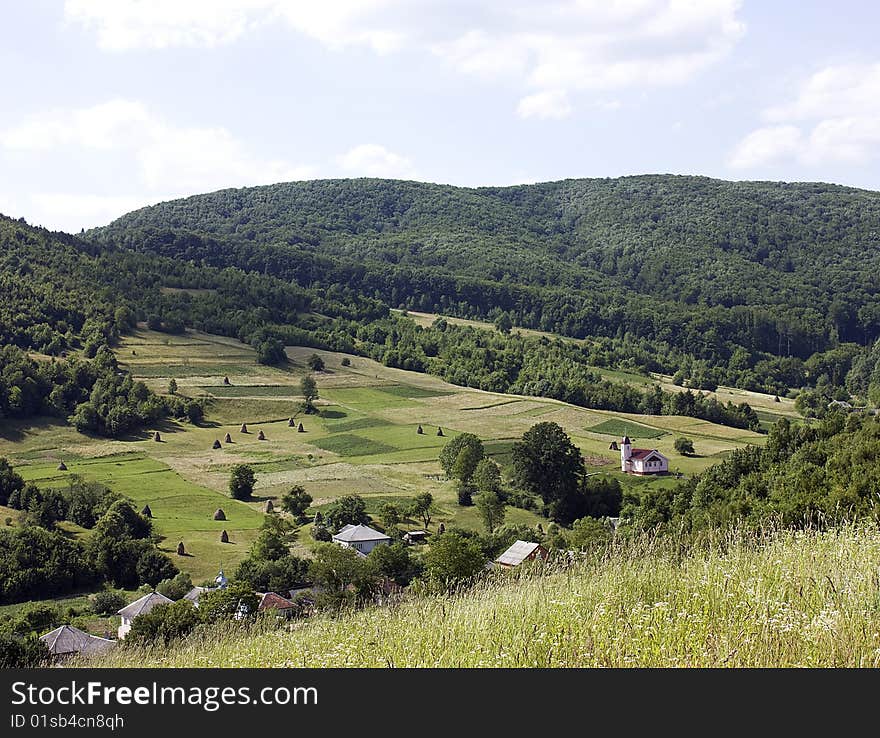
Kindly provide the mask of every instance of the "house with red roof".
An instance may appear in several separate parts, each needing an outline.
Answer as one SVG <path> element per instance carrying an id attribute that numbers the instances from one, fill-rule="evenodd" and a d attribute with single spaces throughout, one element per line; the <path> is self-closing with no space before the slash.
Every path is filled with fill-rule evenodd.
<path id="1" fill-rule="evenodd" d="M 275 592 L 267 592 L 262 595 L 258 608 L 259 612 L 273 611 L 277 614 L 290 618 L 296 614 L 298 609 L 297 605 L 289 599 L 282 596 Z"/>
<path id="2" fill-rule="evenodd" d="M 668 473 L 668 458 L 655 449 L 647 449 L 633 448 L 629 437 L 625 436 L 620 444 L 621 468 L 622 472 L 638 475 L 661 474 Z"/>

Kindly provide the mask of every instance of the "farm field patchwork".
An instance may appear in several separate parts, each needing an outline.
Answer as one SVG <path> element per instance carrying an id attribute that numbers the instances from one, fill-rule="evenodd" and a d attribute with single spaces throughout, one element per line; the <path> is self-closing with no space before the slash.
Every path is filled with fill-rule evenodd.
<path id="1" fill-rule="evenodd" d="M 301 485 L 313 496 L 316 509 L 345 494 L 362 494 L 374 510 L 380 502 L 398 499 L 400 506 L 426 490 L 436 498 L 432 527 L 442 523 L 476 529 L 482 528 L 476 508 L 458 506 L 454 483 L 445 481 L 437 459 L 442 446 L 459 433 L 471 431 L 483 439 L 487 451 L 509 475 L 511 445 L 536 422 L 558 422 L 581 448 L 590 469 L 616 476 L 626 487 L 669 486 L 673 478 L 631 478 L 618 473 L 618 454 L 609 448 L 610 441 L 625 434 L 648 440 L 670 458 L 672 471 L 698 473 L 736 447 L 765 441 L 762 435 L 683 417 L 649 416 L 585 409 L 549 399 L 493 393 L 451 385 L 436 377 L 390 368 L 365 358 L 302 347 L 287 347 L 290 363 L 281 369 L 258 365 L 253 348 L 233 340 L 192 331 L 177 337 L 140 329 L 122 340 L 116 351 L 120 363 L 158 392 L 166 392 L 170 379 L 176 379 L 179 395 L 206 398 L 206 419 L 199 427 L 183 422 L 166 422 L 124 441 L 83 436 L 56 420 L 7 424 L 0 435 L 0 452 L 27 478 L 49 487 L 65 483 L 56 466 L 63 458 L 69 471 L 106 484 L 154 511 L 156 531 L 166 537 L 161 546 L 198 580 L 213 576 L 220 565 L 231 569 L 245 554 L 261 522 L 265 500 L 278 498 L 293 485 Z M 227 494 L 230 469 L 239 462 L 253 464 L 257 480 L 254 500 L 246 503 L 233 501 Z M 325 371 L 314 373 L 318 387 L 317 414 L 302 413 L 298 383 L 308 372 L 306 360 L 315 352 L 325 361 Z M 533 525 L 546 520 L 529 511 L 508 507 L 507 521 Z M 684 458 L 673 450 L 673 442 L 681 434 L 694 440 L 696 455 Z M 306 526 L 299 533 L 298 548 L 313 546 Z M 192 555 L 179 560 L 173 552 L 180 539 Z M 211 518 L 217 506 L 225 510 L 230 521 L 221 524 Z M 233 544 L 219 543 L 220 530 L 229 531 Z M 160 430 L 161 442 L 152 441 L 153 430 Z"/>

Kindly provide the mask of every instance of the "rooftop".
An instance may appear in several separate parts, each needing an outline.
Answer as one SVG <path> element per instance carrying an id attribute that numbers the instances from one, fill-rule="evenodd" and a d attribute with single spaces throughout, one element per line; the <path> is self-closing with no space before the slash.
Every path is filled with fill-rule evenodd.
<path id="1" fill-rule="evenodd" d="M 517 540 L 503 553 L 499 557 L 495 559 L 495 563 L 511 566 L 515 566 L 521 563 L 534 553 L 540 547 L 539 543 Z"/>
<path id="2" fill-rule="evenodd" d="M 121 616 L 128 619 L 132 619 L 141 614 L 148 612 L 158 605 L 163 604 L 172 604 L 172 600 L 159 593 L 154 591 L 136 600 L 117 612 Z"/>
<path id="3" fill-rule="evenodd" d="M 115 641 L 92 635 L 69 625 L 62 625 L 39 638 L 47 645 L 49 652 L 53 655 L 62 655 L 78 653 L 84 653 L 89 654 L 102 653 L 111 648 L 115 645 Z"/>
<path id="4" fill-rule="evenodd" d="M 391 540 L 390 537 L 380 532 L 365 525 L 345 525 L 337 534 L 333 536 L 333 540 L 344 542 L 359 542 L 383 540 Z"/>

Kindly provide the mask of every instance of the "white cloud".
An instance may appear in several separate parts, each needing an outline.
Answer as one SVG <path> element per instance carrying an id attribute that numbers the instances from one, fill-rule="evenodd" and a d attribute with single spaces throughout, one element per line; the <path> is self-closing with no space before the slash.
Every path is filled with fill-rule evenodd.
<path id="1" fill-rule="evenodd" d="M 16 125 L 0 131 L 0 149 L 21 167 L 60 174 L 68 167 L 75 175 L 77 194 L 62 191 L 33 193 L 7 202 L 30 221 L 50 227 L 74 230 L 102 224 L 133 209 L 164 200 L 231 187 L 238 187 L 312 178 L 316 172 L 313 166 L 295 165 L 283 160 L 264 158 L 253 153 L 245 144 L 224 128 L 174 125 L 137 100 L 117 99 L 81 109 L 59 109 L 29 116 Z"/>
<path id="2" fill-rule="evenodd" d="M 801 131 L 797 127 L 788 125 L 762 128 L 755 130 L 742 140 L 731 155 L 729 162 L 731 167 L 739 169 L 746 169 L 785 159 L 797 154 L 803 144 Z"/>
<path id="3" fill-rule="evenodd" d="M 802 84 L 797 96 L 792 102 L 773 107 L 764 112 L 764 117 L 770 121 L 799 121 L 826 118 L 830 115 L 839 116 L 862 116 L 870 114 L 880 115 L 880 63 L 860 65 L 844 65 L 827 67 L 814 74 Z"/>
<path id="4" fill-rule="evenodd" d="M 561 119 L 567 117 L 572 113 L 572 107 L 567 92 L 563 90 L 548 90 L 521 98 L 517 107 L 517 114 L 522 118 Z"/>
<path id="5" fill-rule="evenodd" d="M 96 32 L 99 46 L 110 51 L 177 46 L 211 47 L 233 42 L 261 26 L 283 24 L 335 51 L 358 45 L 382 54 L 403 50 L 427 50 L 458 71 L 485 80 L 508 80 L 537 94 L 555 91 L 594 91 L 684 83 L 727 55 L 746 30 L 738 16 L 741 0 L 557 0 L 537 4 L 529 0 L 470 0 L 323 0 L 195 0 L 65 0 L 65 18 Z"/>
<path id="6" fill-rule="evenodd" d="M 86 108 L 56 110 L 31 116 L 18 125 L 0 132 L 0 145 L 10 150 L 40 152 L 62 149 L 67 152 L 83 151 L 111 152 L 116 161 L 125 160 L 135 181 L 147 192 L 173 192 L 180 195 L 219 189 L 307 178 L 312 175 L 312 167 L 293 166 L 284 161 L 263 159 L 254 155 L 225 128 L 177 127 L 152 112 L 140 101 L 118 99 Z"/>
<path id="7" fill-rule="evenodd" d="M 232 42 L 266 19 L 266 13 L 274 3 L 252 0 L 65 0 L 64 11 L 66 19 L 96 31 L 99 46 L 105 50 L 116 51 L 140 48 L 162 48 L 179 46 L 210 47 Z"/>
<path id="8" fill-rule="evenodd" d="M 415 179 L 415 171 L 410 159 L 395 153 L 380 145 L 371 143 L 356 146 L 345 153 L 337 157 L 336 162 L 345 173 L 351 176 L 359 176 L 404 179 Z"/>
<path id="9" fill-rule="evenodd" d="M 747 135 L 737 146 L 728 162 L 733 168 L 747 169 L 787 160 L 810 166 L 829 164 L 861 164 L 873 161 L 880 155 L 880 63 L 858 65 L 830 66 L 817 72 L 803 82 L 794 100 L 766 109 L 763 114 L 765 120 L 779 125 L 761 127 Z"/>
<path id="10" fill-rule="evenodd" d="M 157 203 L 170 198 L 166 197 L 100 195 L 96 194 L 80 194 L 43 192 L 31 195 L 28 209 L 35 224 L 54 223 L 72 232 L 76 232 L 80 229 L 106 224 L 126 213 L 145 206 Z"/>

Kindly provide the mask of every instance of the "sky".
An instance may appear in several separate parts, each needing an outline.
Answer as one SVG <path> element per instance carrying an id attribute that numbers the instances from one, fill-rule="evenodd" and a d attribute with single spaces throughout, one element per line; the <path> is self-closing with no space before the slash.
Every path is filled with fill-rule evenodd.
<path id="1" fill-rule="evenodd" d="M 72 232 L 106 223 L 138 206 L 219 189 L 315 178 L 386 177 L 471 186 L 500 186 L 573 178 L 655 173 L 695 174 L 733 180 L 824 181 L 880 191 L 880 4 L 872 0 L 691 0 L 195 0 L 0 0 L 0 212 L 48 228 Z"/>

